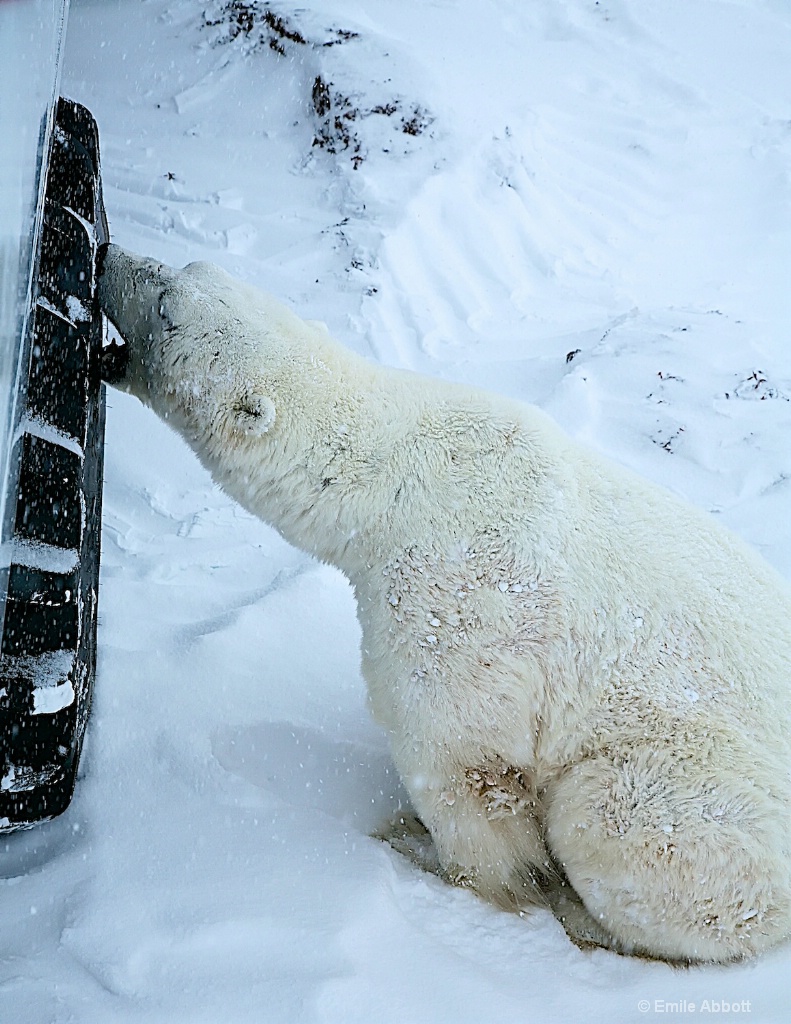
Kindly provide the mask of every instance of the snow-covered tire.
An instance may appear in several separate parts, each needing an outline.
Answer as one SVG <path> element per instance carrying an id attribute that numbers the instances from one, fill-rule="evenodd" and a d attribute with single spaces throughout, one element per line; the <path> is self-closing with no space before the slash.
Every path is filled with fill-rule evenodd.
<path id="1" fill-rule="evenodd" d="M 7 592 L 0 661 L 0 831 L 21 828 L 62 813 L 72 798 L 95 676 L 105 398 L 101 378 L 102 320 L 95 301 L 95 252 L 108 237 L 101 192 L 97 128 L 90 112 L 75 102 L 59 99 L 49 158 L 44 219 L 30 327 L 22 359 L 29 361 L 17 407 L 12 458 L 18 461 L 18 493 L 8 496 L 3 535 L 11 540 Z"/>

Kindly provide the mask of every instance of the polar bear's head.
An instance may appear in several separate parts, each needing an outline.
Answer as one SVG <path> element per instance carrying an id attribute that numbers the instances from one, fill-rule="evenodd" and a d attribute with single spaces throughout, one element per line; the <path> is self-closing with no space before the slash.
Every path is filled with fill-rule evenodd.
<path id="1" fill-rule="evenodd" d="M 128 252 L 115 245 L 102 246 L 97 257 L 98 295 L 101 307 L 126 342 L 122 350 L 110 352 L 104 364 L 105 377 L 116 386 L 137 396 L 191 440 L 205 446 L 209 441 L 219 445 L 265 434 L 275 421 L 275 401 L 265 351 L 268 346 L 276 350 L 287 332 L 289 318 L 301 323 L 283 307 L 272 308 L 262 294 L 230 277 L 223 270 L 209 263 L 193 263 L 180 270 Z"/>

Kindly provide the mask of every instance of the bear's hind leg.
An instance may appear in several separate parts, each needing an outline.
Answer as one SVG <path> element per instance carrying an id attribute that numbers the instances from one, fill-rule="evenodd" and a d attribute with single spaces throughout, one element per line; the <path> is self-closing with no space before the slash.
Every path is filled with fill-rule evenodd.
<path id="1" fill-rule="evenodd" d="M 548 847 L 593 918 L 612 936 L 611 949 L 679 962 L 726 962 L 750 956 L 784 938 L 791 929 L 791 876 L 785 838 L 786 822 L 780 801 L 724 768 L 704 770 L 691 760 L 682 763 L 667 750 L 635 748 L 618 755 L 592 757 L 573 766 L 547 788 L 546 800 L 546 835 Z"/>

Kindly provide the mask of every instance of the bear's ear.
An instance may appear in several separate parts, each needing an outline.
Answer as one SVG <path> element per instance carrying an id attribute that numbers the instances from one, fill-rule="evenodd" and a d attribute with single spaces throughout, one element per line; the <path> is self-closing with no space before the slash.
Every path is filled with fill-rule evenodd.
<path id="1" fill-rule="evenodd" d="M 259 394 L 249 394 L 239 399 L 233 408 L 233 412 L 237 428 L 242 432 L 251 436 L 262 436 L 270 429 L 275 419 L 275 408 L 273 402 L 266 396 Z"/>

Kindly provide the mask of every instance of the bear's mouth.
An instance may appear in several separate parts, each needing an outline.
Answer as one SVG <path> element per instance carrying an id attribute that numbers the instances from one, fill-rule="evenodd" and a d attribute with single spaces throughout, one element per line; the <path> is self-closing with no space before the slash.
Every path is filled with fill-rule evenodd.
<path id="1" fill-rule="evenodd" d="M 105 344 L 103 344 L 100 361 L 100 371 L 102 379 L 111 385 L 121 382 L 126 376 L 129 363 L 129 349 L 127 344 L 112 338 Z"/>

